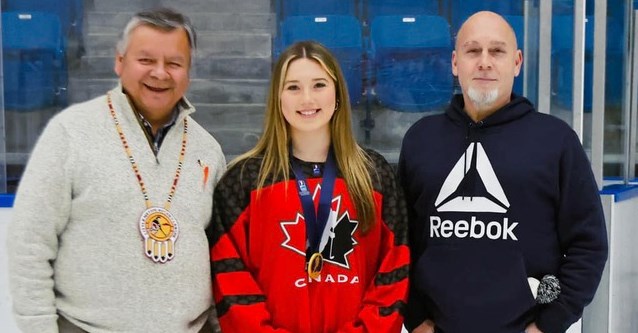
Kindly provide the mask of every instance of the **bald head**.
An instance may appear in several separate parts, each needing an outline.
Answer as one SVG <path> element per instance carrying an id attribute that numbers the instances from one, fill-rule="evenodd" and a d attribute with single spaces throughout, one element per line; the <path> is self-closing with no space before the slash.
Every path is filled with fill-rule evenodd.
<path id="1" fill-rule="evenodd" d="M 464 41 L 468 30 L 473 32 L 478 29 L 483 31 L 488 34 L 492 34 L 496 32 L 502 33 L 506 40 L 503 41 L 512 44 L 514 49 L 517 49 L 517 42 L 515 32 L 509 23 L 499 14 L 489 11 L 481 11 L 472 15 L 463 23 L 458 32 L 457 35 L 455 47 L 458 51 L 460 41 Z"/>
<path id="2" fill-rule="evenodd" d="M 452 54 L 452 73 L 457 76 L 462 89 L 466 112 L 475 120 L 484 119 L 504 106 L 510 101 L 514 78 L 519 74 L 522 62 L 522 53 L 517 46 L 515 32 L 502 16 L 492 12 L 482 11 L 471 16 L 463 23 L 457 35 L 455 49 Z"/>

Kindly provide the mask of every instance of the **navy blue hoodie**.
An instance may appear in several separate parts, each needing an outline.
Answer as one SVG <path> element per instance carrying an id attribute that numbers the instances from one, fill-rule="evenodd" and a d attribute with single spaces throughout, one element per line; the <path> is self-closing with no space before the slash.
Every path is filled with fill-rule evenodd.
<path id="1" fill-rule="evenodd" d="M 424 117 L 413 125 L 404 136 L 398 168 L 399 178 L 405 191 L 409 211 L 412 263 L 410 296 L 406 316 L 406 327 L 411 330 L 427 319 L 435 321 L 439 333 L 519 333 L 533 320 L 544 333 L 563 332 L 582 315 L 583 308 L 593 299 L 607 258 L 607 237 L 601 202 L 588 159 L 574 131 L 564 122 L 550 115 L 538 113 L 526 98 L 513 95 L 510 103 L 483 120 L 476 123 L 464 112 L 462 95 L 456 95 L 444 114 Z M 540 280 L 546 273 L 558 277 L 562 291 L 557 299 L 547 305 L 537 305 L 527 281 L 528 276 Z"/>

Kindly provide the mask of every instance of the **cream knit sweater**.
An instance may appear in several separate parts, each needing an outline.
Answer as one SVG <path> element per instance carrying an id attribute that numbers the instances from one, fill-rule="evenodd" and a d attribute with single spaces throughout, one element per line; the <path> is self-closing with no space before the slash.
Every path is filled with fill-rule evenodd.
<path id="1" fill-rule="evenodd" d="M 188 115 L 195 110 L 186 100 L 176 123 L 169 131 L 156 158 L 120 86 L 110 92 L 120 123 L 128 141 L 153 205 L 164 207 L 175 173 L 182 140 L 183 118 L 188 117 L 188 139 L 184 164 L 170 211 L 179 223 L 179 236 L 175 245 L 175 258 L 164 264 L 155 263 L 145 256 L 138 221 L 145 208 L 145 203 L 138 183 L 118 135 L 104 96 L 70 107 L 51 119 L 36 145 L 19 186 L 8 236 L 11 295 L 18 325 L 26 333 L 57 332 L 57 316 L 62 315 L 78 327 L 91 332 L 197 332 L 203 324 L 212 303 L 209 255 L 205 229 L 210 222 L 213 188 L 225 169 L 225 160 L 221 148 L 212 136 Z M 206 184 L 199 160 L 210 167 L 210 175 Z"/>

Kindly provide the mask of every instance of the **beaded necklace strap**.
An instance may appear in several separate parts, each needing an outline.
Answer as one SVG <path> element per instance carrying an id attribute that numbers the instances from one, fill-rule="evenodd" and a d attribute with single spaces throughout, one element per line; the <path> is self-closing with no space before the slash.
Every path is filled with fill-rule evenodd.
<path id="1" fill-rule="evenodd" d="M 110 93 L 107 96 L 107 101 L 109 109 L 125 151 L 140 186 L 145 202 L 147 209 L 152 207 L 145 184 L 139 171 L 139 167 L 133 156 L 129 145 L 116 114 L 112 101 Z M 178 164 L 168 197 L 163 209 L 169 210 L 170 206 L 178 184 L 183 164 L 186 149 L 188 128 L 187 123 L 187 119 L 185 116 L 184 121 L 184 126 L 182 142 L 180 153 L 178 160 Z"/>

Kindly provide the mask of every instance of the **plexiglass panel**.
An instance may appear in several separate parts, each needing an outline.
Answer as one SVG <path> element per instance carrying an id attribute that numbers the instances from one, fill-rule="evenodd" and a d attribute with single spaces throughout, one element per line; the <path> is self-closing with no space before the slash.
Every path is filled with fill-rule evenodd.
<path id="1" fill-rule="evenodd" d="M 527 96 L 537 106 L 548 102 L 548 112 L 575 126 L 573 89 L 574 57 L 574 0 L 552 0 L 550 14 L 542 16 L 540 0 L 496 0 L 486 1 L 452 0 L 424 1 L 403 0 L 381 1 L 374 0 L 326 1 L 258 0 L 215 2 L 214 6 L 207 0 L 186 0 L 179 3 L 179 10 L 190 16 L 199 32 L 199 49 L 191 73 L 192 82 L 187 96 L 198 110 L 193 116 L 221 142 L 228 161 L 252 147 L 261 133 L 268 82 L 273 61 L 286 45 L 298 39 L 314 37 L 331 47 L 341 61 L 348 80 L 354 113 L 353 125 L 359 142 L 383 153 L 390 162 L 396 162 L 404 132 L 419 118 L 442 113 L 452 94 L 461 90 L 452 74 L 450 61 L 456 33 L 463 20 L 477 10 L 492 10 L 505 16 L 515 30 L 519 46 L 524 51 L 524 70 L 515 82 L 514 92 Z M 0 128 L 4 135 L 0 140 L 0 192 L 14 192 L 34 144 L 49 119 L 66 106 L 101 95 L 118 83 L 113 71 L 114 47 L 121 30 L 131 14 L 154 4 L 172 5 L 169 1 L 87 0 L 30 1 L 8 0 L 2 2 L 2 23 L 3 102 Z M 628 31 L 631 3 L 620 0 L 608 0 L 606 20 L 604 151 L 604 177 L 618 179 L 627 173 L 627 152 L 635 149 L 636 141 L 628 142 L 628 108 L 630 104 Z M 595 0 L 580 1 L 584 4 L 583 143 L 591 153 L 593 77 Z M 542 18 L 551 20 L 552 29 L 544 40 Z M 49 5 L 64 2 L 65 6 Z M 345 30 L 337 27 L 352 26 Z"/>

